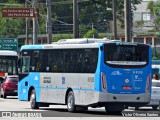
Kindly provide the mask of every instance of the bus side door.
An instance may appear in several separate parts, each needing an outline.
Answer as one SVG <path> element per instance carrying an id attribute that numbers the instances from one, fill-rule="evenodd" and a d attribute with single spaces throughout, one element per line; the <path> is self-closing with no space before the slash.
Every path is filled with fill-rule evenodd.
<path id="1" fill-rule="evenodd" d="M 20 68 L 19 75 L 18 90 L 18 99 L 21 100 L 28 100 L 28 79 L 27 78 L 29 77 L 27 77 L 29 74 L 30 58 L 29 56 L 24 56 L 26 57 L 22 57 L 20 60 L 20 67 L 19 65 Z"/>

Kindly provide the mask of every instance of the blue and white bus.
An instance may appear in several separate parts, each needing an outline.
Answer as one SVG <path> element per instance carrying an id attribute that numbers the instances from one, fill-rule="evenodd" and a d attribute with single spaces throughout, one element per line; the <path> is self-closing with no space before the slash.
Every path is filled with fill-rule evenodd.
<path id="1" fill-rule="evenodd" d="M 152 72 L 151 67 L 151 48 L 149 45 L 134 43 L 113 42 L 95 43 L 89 43 L 87 39 L 87 43 L 76 44 L 72 43 L 68 44 L 67 43 L 63 44 L 64 42 L 45 45 L 26 45 L 22 46 L 20 54 L 21 59 L 20 64 L 21 69 L 19 74 L 18 93 L 18 99 L 21 100 L 30 101 L 32 109 L 37 109 L 40 107 L 46 107 L 52 104 L 56 104 L 67 105 L 68 111 L 73 112 L 78 109 L 85 110 L 89 107 L 105 107 L 107 112 L 121 112 L 124 108 L 125 105 L 130 106 L 141 106 L 145 105 L 150 102 L 151 92 L 151 76 Z"/>

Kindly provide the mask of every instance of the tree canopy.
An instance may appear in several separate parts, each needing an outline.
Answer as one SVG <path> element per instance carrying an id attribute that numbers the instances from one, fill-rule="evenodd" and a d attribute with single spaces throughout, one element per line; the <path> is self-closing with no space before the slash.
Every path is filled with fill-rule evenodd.
<path id="1" fill-rule="evenodd" d="M 148 9 L 150 9 L 150 13 L 153 19 L 153 23 L 156 24 L 154 26 L 154 30 L 157 31 L 159 31 L 160 29 L 160 0 L 155 1 L 157 2 L 153 1 L 155 2 L 151 1 L 149 2 L 147 8 Z"/>

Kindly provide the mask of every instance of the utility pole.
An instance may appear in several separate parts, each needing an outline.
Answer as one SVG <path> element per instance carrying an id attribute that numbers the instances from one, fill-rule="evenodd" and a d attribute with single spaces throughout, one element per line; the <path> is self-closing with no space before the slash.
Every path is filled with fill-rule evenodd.
<path id="1" fill-rule="evenodd" d="M 46 0 L 47 12 L 47 26 L 48 38 L 48 42 L 47 40 L 48 44 L 50 44 L 52 43 L 52 20 L 51 7 L 51 0 Z"/>
<path id="2" fill-rule="evenodd" d="M 78 10 L 78 0 L 73 0 L 73 38 L 79 38 L 79 23 Z"/>
<path id="3" fill-rule="evenodd" d="M 113 27 L 114 35 L 114 39 L 117 39 L 117 24 L 116 19 L 117 21 L 116 12 L 116 8 L 117 10 L 116 3 L 117 1 L 116 0 L 112 0 L 112 6 L 113 20 Z"/>
<path id="4" fill-rule="evenodd" d="M 37 21 L 37 16 L 33 18 L 33 44 L 37 44 L 38 42 L 38 36 L 37 38 L 38 34 L 37 36 L 38 32 L 38 29 L 37 31 L 38 26 Z M 36 8 L 36 3 L 37 1 L 36 0 L 32 0 L 32 8 L 35 10 L 32 12 L 35 12 Z"/>
<path id="5" fill-rule="evenodd" d="M 125 10 L 124 8 L 125 12 L 125 42 L 130 42 L 131 40 L 131 1 L 129 0 L 124 0 L 124 6 Z"/>
<path id="6" fill-rule="evenodd" d="M 28 18 L 26 18 L 26 40 L 25 44 L 29 44 L 28 37 Z M 28 4 L 27 0 L 25 2 L 25 8 L 28 8 Z"/>

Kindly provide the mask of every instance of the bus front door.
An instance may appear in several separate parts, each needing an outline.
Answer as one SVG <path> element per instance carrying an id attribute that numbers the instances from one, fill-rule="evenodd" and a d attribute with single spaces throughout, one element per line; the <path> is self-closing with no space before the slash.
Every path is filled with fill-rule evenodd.
<path id="1" fill-rule="evenodd" d="M 19 79 L 18 86 L 18 99 L 21 100 L 28 100 L 28 79 L 26 79 L 29 74 L 30 59 L 31 58 L 26 56 L 24 57 L 23 57 L 19 60 L 21 60 L 20 65 Z"/>

